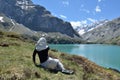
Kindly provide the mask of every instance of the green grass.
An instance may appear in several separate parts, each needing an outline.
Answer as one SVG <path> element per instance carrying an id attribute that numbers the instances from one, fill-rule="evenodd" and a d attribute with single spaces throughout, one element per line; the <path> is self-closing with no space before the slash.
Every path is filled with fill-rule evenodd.
<path id="1" fill-rule="evenodd" d="M 117 37 L 116 37 L 110 40 L 110 43 L 117 45 L 120 45 L 120 36 L 119 36 Z"/>
<path id="2" fill-rule="evenodd" d="M 71 55 L 59 52 L 54 50 L 50 50 L 49 53 L 50 56 L 57 58 L 64 64 L 65 68 L 70 69 L 75 71 L 75 74 L 71 75 L 67 75 L 60 72 L 56 73 L 50 72 L 52 71 L 44 70 L 43 68 L 37 67 L 33 64 L 32 59 L 32 55 L 34 48 L 34 43 L 31 43 L 27 41 L 20 38 L 20 36 L 18 37 L 14 37 L 18 35 L 14 34 L 14 36 L 7 36 L 9 34 L 5 33 L 5 34 L 1 34 L 2 36 L 0 39 L 0 44 L 2 44 L 0 47 L 0 80 L 119 80 L 120 78 L 120 74 L 114 71 L 107 69 L 104 68 L 99 66 L 83 57 L 74 55 Z M 38 58 L 37 56 L 37 63 L 39 63 Z M 9 46 L 4 46 L 4 45 L 8 45 Z"/>

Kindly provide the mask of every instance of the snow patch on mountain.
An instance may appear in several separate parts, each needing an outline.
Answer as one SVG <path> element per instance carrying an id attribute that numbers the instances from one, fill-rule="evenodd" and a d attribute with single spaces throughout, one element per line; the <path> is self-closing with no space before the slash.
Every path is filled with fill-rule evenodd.
<path id="1" fill-rule="evenodd" d="M 101 26 L 104 24 L 109 21 L 108 20 L 96 21 L 96 22 L 90 24 L 87 24 L 87 23 L 81 23 L 79 22 L 79 25 L 77 24 L 77 26 L 73 24 L 75 24 L 75 22 L 70 24 L 71 24 L 73 27 L 80 35 L 83 35 L 84 33 L 94 30 L 95 28 L 97 28 Z M 78 23 L 78 22 L 77 23 Z"/>
<path id="2" fill-rule="evenodd" d="M 3 18 L 5 17 L 0 16 L 0 22 L 4 22 Z"/>
<path id="3" fill-rule="evenodd" d="M 85 33 L 85 30 L 83 29 L 78 32 L 80 35 L 81 35 Z"/>
<path id="4" fill-rule="evenodd" d="M 22 1 L 17 1 L 16 4 L 16 6 L 18 6 L 22 9 L 26 10 L 30 8 L 34 8 L 35 7 L 32 3 L 31 1 L 25 0 L 20 0 Z"/>

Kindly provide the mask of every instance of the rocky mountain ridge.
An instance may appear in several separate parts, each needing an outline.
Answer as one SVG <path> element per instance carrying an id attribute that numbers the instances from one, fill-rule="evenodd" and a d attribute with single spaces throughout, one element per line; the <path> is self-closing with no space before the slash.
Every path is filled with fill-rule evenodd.
<path id="1" fill-rule="evenodd" d="M 33 41 L 37 41 L 39 38 L 40 37 L 44 35 L 45 35 L 46 39 L 47 39 L 48 43 L 53 43 L 58 44 L 56 43 L 61 44 L 66 44 L 81 43 L 82 42 L 80 38 L 76 38 L 76 39 L 69 37 L 71 36 L 60 34 L 62 33 L 56 32 L 48 32 L 48 33 L 40 31 L 34 31 L 28 28 L 23 25 L 18 23 L 14 20 L 8 17 L 1 13 L 0 16 L 0 30 L 6 32 L 12 32 L 22 35 L 24 38 L 29 39 Z"/>
<path id="2" fill-rule="evenodd" d="M 8 17 L 15 20 L 17 23 L 22 24 L 27 27 L 31 29 L 32 30 L 38 31 L 49 32 L 59 32 L 63 34 L 65 34 L 71 37 L 79 37 L 78 33 L 74 30 L 69 22 L 66 22 L 61 19 L 58 18 L 51 15 L 52 14 L 43 7 L 42 6 L 33 4 L 34 3 L 30 0 L 11 0 L 13 1 L 9 0 L 0 0 L 0 12 L 5 14 Z"/>
<path id="3" fill-rule="evenodd" d="M 83 37 L 83 38 L 89 42 L 102 43 L 109 43 L 120 44 L 120 17 L 113 20 L 109 21 L 108 22 L 93 30 L 88 32 L 81 36 Z"/>
<path id="4" fill-rule="evenodd" d="M 32 30 L 31 30 L 23 25 L 16 22 L 16 21 L 5 16 L 4 14 L 0 13 L 0 30 L 1 30 L 9 32 L 14 32 L 19 34 L 23 34 L 32 36 L 36 34 L 36 32 Z"/>
<path id="5" fill-rule="evenodd" d="M 101 26 L 107 22 L 108 22 L 107 18 L 106 20 L 97 21 L 93 23 L 89 24 L 84 24 L 75 28 L 76 31 L 81 35 L 82 35 L 100 26 Z"/>

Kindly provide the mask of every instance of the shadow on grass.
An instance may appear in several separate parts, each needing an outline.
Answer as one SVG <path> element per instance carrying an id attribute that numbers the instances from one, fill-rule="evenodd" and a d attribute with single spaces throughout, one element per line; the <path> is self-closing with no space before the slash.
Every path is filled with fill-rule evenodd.
<path id="1" fill-rule="evenodd" d="M 36 67 L 40 68 L 44 68 L 43 69 L 52 73 L 58 74 L 57 73 L 60 71 L 53 69 L 48 69 L 40 65 L 36 65 Z"/>
<path id="2" fill-rule="evenodd" d="M 40 65 L 36 65 L 36 67 L 40 68 L 44 68 L 43 69 L 50 72 L 51 73 L 58 74 L 56 73 L 60 72 L 64 74 L 70 75 L 74 74 L 74 71 L 70 70 L 62 70 L 64 71 L 53 69 L 48 69 Z"/>

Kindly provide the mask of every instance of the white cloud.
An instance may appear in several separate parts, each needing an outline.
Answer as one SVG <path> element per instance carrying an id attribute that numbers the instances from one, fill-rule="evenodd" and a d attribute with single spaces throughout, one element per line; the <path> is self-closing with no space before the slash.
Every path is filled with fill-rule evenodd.
<path id="1" fill-rule="evenodd" d="M 87 24 L 87 20 L 84 20 L 80 22 L 83 24 Z"/>
<path id="2" fill-rule="evenodd" d="M 98 2 L 101 2 L 103 0 L 98 0 Z"/>
<path id="3" fill-rule="evenodd" d="M 97 5 L 95 9 L 96 12 L 101 12 L 101 10 L 100 6 Z"/>
<path id="4" fill-rule="evenodd" d="M 92 21 L 90 22 L 95 23 L 97 20 L 91 18 L 87 18 L 87 20 Z"/>
<path id="5" fill-rule="evenodd" d="M 60 15 L 61 18 L 67 19 L 68 18 L 64 15 Z"/>
<path id="6" fill-rule="evenodd" d="M 62 1 L 62 4 L 65 6 L 69 6 L 69 1 Z"/>
<path id="7" fill-rule="evenodd" d="M 87 13 L 90 13 L 90 11 L 86 9 L 80 9 L 80 11 L 83 11 Z"/>
<path id="8" fill-rule="evenodd" d="M 72 21 L 70 22 L 73 27 L 73 28 L 77 28 L 78 26 L 81 27 L 87 25 L 87 20 L 82 20 L 84 21 Z"/>

